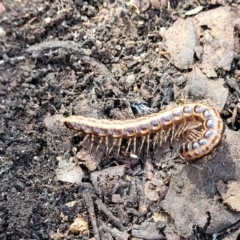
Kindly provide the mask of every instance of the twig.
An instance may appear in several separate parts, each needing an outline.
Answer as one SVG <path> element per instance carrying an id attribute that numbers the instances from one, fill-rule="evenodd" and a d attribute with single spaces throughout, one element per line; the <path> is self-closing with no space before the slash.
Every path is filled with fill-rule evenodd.
<path id="1" fill-rule="evenodd" d="M 125 240 L 129 239 L 129 234 L 125 232 L 121 231 L 118 231 L 118 230 L 114 228 L 110 228 L 105 225 L 102 221 L 99 222 L 100 228 L 100 230 L 104 230 L 102 231 L 107 232 L 112 233 L 110 234 L 120 240 Z"/>
<path id="2" fill-rule="evenodd" d="M 94 234 L 94 238 L 97 240 L 102 240 L 100 239 L 99 230 L 97 224 L 96 217 L 94 209 L 93 201 L 91 196 L 89 192 L 85 191 L 84 191 L 82 195 L 85 201 L 87 207 L 93 229 Z"/>
<path id="3" fill-rule="evenodd" d="M 113 215 L 112 213 L 103 202 L 99 199 L 98 198 L 95 202 L 97 205 L 98 209 L 104 213 L 112 220 L 114 225 L 115 225 L 122 231 L 126 230 L 125 229 L 125 228 L 122 224 L 121 220 Z"/>

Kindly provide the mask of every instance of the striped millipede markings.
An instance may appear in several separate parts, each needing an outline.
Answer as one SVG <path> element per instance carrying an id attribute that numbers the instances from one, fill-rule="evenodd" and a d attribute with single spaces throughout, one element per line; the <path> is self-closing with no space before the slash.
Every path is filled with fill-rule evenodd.
<path id="1" fill-rule="evenodd" d="M 160 141 L 162 141 L 162 135 L 165 131 L 165 138 L 171 137 L 171 142 L 177 138 L 183 133 L 187 133 L 187 139 L 181 146 L 179 152 L 183 158 L 190 161 L 201 158 L 211 153 L 221 141 L 224 130 L 224 124 L 219 113 L 215 108 L 199 103 L 192 103 L 190 104 L 184 104 L 180 106 L 177 106 L 169 110 L 166 110 L 146 116 L 134 119 L 124 120 L 115 120 L 99 119 L 81 116 L 73 116 L 67 117 L 62 120 L 66 127 L 86 134 L 86 138 L 91 136 L 93 141 L 95 136 L 100 138 L 100 142 L 105 140 L 107 147 L 107 151 L 111 151 L 117 141 L 118 143 L 118 154 L 122 139 L 129 139 L 128 148 L 132 139 L 134 143 L 134 151 L 136 148 L 136 138 L 142 138 L 141 149 L 145 140 L 149 143 L 149 137 L 151 134 L 160 135 Z M 192 123 L 201 125 L 201 130 L 190 127 Z M 108 150 L 108 139 L 113 138 L 113 146 Z"/>

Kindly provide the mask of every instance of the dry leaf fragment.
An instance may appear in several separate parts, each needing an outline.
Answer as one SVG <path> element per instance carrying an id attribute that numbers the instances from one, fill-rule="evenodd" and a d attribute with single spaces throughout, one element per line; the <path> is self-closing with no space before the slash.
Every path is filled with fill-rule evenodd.
<path id="1" fill-rule="evenodd" d="M 80 235 L 80 234 L 83 235 L 87 236 L 89 235 L 89 231 L 88 224 L 82 217 L 78 216 L 71 225 L 69 229 L 69 232 Z"/>
<path id="2" fill-rule="evenodd" d="M 80 166 L 79 166 L 72 162 L 72 159 L 68 160 L 64 160 L 60 157 L 58 157 L 59 164 L 58 165 L 58 169 L 56 169 L 56 176 L 58 181 L 68 182 L 71 183 L 80 184 L 84 175 L 84 173 Z"/>

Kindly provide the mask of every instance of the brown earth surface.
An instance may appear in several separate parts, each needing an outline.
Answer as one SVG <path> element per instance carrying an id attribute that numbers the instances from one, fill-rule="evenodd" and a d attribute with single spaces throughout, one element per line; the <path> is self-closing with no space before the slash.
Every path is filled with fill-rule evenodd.
<path id="1" fill-rule="evenodd" d="M 134 239 L 240 239 L 240 207 L 239 203 L 240 167 L 240 0 L 185 1 L 171 0 L 117 0 L 101 1 L 65 0 L 47 1 L 7 0 L 0 3 L 0 109 L 1 113 L 0 144 L 0 239 Z M 116 147 L 106 158 L 106 147 L 99 139 L 89 140 L 80 145 L 84 136 L 68 129 L 61 123 L 61 119 L 71 115 L 124 120 L 170 108 L 188 102 L 200 102 L 218 108 L 227 127 L 221 144 L 211 155 L 192 163 L 182 160 L 178 153 L 180 142 L 166 143 L 161 147 L 147 149 L 146 143 L 143 150 L 133 154 L 133 145 L 126 151 L 127 142 L 123 142 L 118 157 Z"/>

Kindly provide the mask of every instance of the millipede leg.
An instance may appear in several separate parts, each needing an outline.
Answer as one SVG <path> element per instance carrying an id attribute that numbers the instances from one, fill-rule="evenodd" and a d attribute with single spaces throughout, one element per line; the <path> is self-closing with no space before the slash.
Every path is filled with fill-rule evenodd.
<path id="1" fill-rule="evenodd" d="M 146 138 L 146 136 L 143 136 L 142 139 L 140 149 L 140 153 L 142 150 L 142 148 Z"/>
<path id="2" fill-rule="evenodd" d="M 106 151 L 107 159 L 109 155 L 109 141 L 108 137 L 105 137 Z"/>
<path id="3" fill-rule="evenodd" d="M 178 138 L 178 135 L 180 131 L 181 127 L 182 126 L 177 126 L 174 136 L 174 138 Z"/>
<path id="4" fill-rule="evenodd" d="M 156 133 L 153 140 L 153 149 L 155 149 L 156 144 L 159 138 L 159 133 Z"/>
<path id="5" fill-rule="evenodd" d="M 91 134 L 91 141 L 90 152 L 89 150 L 90 154 L 91 154 L 94 141 L 94 136 L 95 135 Z"/>
<path id="6" fill-rule="evenodd" d="M 172 145 L 174 137 L 176 128 L 175 127 L 174 125 L 172 129 L 171 143 Z"/>
<path id="7" fill-rule="evenodd" d="M 196 129 L 196 128 L 202 126 L 196 123 L 197 122 L 194 122 L 186 124 L 183 130 L 182 129 L 182 134 L 186 133 L 188 131 Z"/>
<path id="8" fill-rule="evenodd" d="M 119 139 L 114 139 L 111 147 L 109 150 L 109 155 L 116 144 L 118 140 Z"/>
<path id="9" fill-rule="evenodd" d="M 82 142 L 80 144 L 81 147 L 83 144 L 84 142 L 85 144 L 85 142 L 89 137 L 91 135 L 87 134 L 84 138 Z"/>
<path id="10" fill-rule="evenodd" d="M 121 146 L 122 142 L 122 138 L 120 138 L 118 144 L 117 158 L 118 158 Z"/>
<path id="11" fill-rule="evenodd" d="M 77 133 L 72 136 L 70 136 L 65 139 L 68 139 L 66 140 L 71 139 L 78 136 L 84 134 L 81 132 L 79 132 Z"/>
<path id="12" fill-rule="evenodd" d="M 105 137 L 101 137 L 97 146 L 96 151 L 97 152 L 99 148 L 100 144 L 101 144 L 104 138 Z"/>
<path id="13" fill-rule="evenodd" d="M 163 139 L 164 137 L 163 136 L 164 130 L 162 130 L 160 134 L 160 148 L 162 145 Z"/>
<path id="14" fill-rule="evenodd" d="M 201 132 L 193 129 L 194 130 L 189 131 L 188 135 L 187 133 L 187 138 L 191 140 L 192 140 L 196 139 L 201 138 Z"/>
<path id="15" fill-rule="evenodd" d="M 147 154 L 149 157 L 149 149 L 150 139 L 150 135 L 148 133 L 147 138 Z"/>
<path id="16" fill-rule="evenodd" d="M 197 130 L 191 130 L 195 136 L 196 138 L 200 138 L 202 136 L 202 132 L 201 132 Z"/>
<path id="17" fill-rule="evenodd" d="M 133 141 L 134 139 L 134 150 L 133 152 L 135 155 L 136 151 L 136 137 L 134 137 Z"/>
<path id="18" fill-rule="evenodd" d="M 186 124 L 182 124 L 184 125 L 179 126 L 176 132 L 174 137 L 179 138 L 180 136 L 184 131 L 183 130 L 186 126 Z"/>
<path id="19" fill-rule="evenodd" d="M 128 143 L 127 147 L 126 152 L 128 152 L 130 145 L 132 141 L 132 139 L 131 137 L 128 141 Z"/>
<path id="20" fill-rule="evenodd" d="M 164 141 L 166 143 L 169 137 L 172 130 L 170 129 L 169 129 L 166 134 Z"/>

